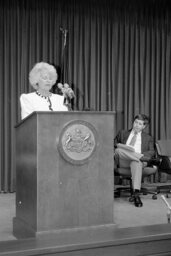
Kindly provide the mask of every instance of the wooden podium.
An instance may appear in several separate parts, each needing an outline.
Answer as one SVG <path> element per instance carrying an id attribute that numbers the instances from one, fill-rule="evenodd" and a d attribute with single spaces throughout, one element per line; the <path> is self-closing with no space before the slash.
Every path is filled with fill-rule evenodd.
<path id="1" fill-rule="evenodd" d="M 36 237 L 44 234 L 55 233 L 62 235 L 80 232 L 84 233 L 88 235 L 93 229 L 93 232 L 103 232 L 108 229 L 115 228 L 113 210 L 114 196 L 113 198 L 114 182 L 113 144 L 114 130 L 114 112 L 35 112 L 16 126 L 16 215 L 13 220 L 13 234 L 18 238 Z"/>

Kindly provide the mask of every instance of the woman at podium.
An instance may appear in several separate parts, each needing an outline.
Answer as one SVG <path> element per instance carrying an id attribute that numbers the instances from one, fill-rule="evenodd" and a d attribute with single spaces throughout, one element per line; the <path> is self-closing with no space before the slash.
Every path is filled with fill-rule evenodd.
<path id="1" fill-rule="evenodd" d="M 56 83 L 58 75 L 54 66 L 44 62 L 39 62 L 41 63 L 36 63 L 32 69 L 29 74 L 29 80 L 30 84 L 34 89 L 35 91 L 27 94 L 23 94 L 20 96 L 21 112 L 21 117 L 22 119 L 26 117 L 35 111 L 67 111 L 68 109 L 67 104 L 64 103 L 65 99 L 65 95 L 60 95 L 51 93 L 50 91 L 53 85 Z"/>

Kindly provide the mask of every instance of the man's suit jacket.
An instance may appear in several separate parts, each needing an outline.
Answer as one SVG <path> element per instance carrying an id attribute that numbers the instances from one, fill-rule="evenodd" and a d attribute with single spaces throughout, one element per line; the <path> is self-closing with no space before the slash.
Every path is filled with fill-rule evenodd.
<path id="1" fill-rule="evenodd" d="M 141 153 L 145 155 L 143 156 L 146 157 L 148 159 L 153 158 L 151 157 L 155 156 L 154 141 L 153 137 L 150 135 L 144 132 L 142 132 L 141 135 Z M 126 144 L 126 142 L 131 132 L 131 130 L 127 131 L 125 130 L 121 130 L 117 135 L 114 140 L 114 147 L 116 148 L 118 143 Z"/>

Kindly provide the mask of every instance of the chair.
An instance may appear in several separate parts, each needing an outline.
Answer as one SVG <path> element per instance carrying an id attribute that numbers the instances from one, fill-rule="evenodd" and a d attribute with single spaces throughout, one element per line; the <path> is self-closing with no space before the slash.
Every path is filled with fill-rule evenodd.
<path id="1" fill-rule="evenodd" d="M 114 193 L 116 197 L 119 196 L 120 198 L 121 191 L 129 191 L 130 193 L 130 197 L 129 201 L 133 201 L 132 200 L 133 191 L 132 186 L 131 172 L 130 168 L 123 168 L 119 167 L 115 169 L 115 176 L 119 176 L 121 179 L 121 180 L 125 179 L 128 180 L 129 186 L 119 186 L 115 189 Z M 158 195 L 157 187 L 153 185 L 154 186 L 146 186 L 146 187 L 142 185 L 140 193 L 145 194 L 143 195 L 149 194 L 153 194 L 152 199 L 157 199 L 157 193 Z M 144 167 L 143 170 L 142 175 L 142 179 L 144 179 L 146 177 L 148 177 L 156 173 L 158 168 L 156 165 L 152 165 L 154 166 Z"/>
<path id="2" fill-rule="evenodd" d="M 156 146 L 159 159 L 160 157 L 159 173 L 161 172 L 166 173 L 171 175 L 171 140 L 159 140 L 156 142 Z M 168 193 L 171 193 L 171 184 L 167 184 L 166 182 L 166 184 L 158 186 L 158 190 L 161 192 L 166 192 L 166 196 L 168 197 Z"/>

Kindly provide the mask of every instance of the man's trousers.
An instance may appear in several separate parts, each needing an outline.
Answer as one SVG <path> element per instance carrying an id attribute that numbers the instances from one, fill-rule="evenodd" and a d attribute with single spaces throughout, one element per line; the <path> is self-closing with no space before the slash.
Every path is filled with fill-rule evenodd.
<path id="1" fill-rule="evenodd" d="M 132 182 L 133 190 L 140 190 L 141 186 L 142 176 L 142 172 L 144 165 L 145 164 L 141 162 L 140 159 L 142 156 L 142 154 L 141 154 L 124 149 L 120 148 L 117 148 L 115 151 L 115 156 L 114 156 L 116 163 L 119 167 L 128 168 L 130 167 L 132 179 Z"/>

